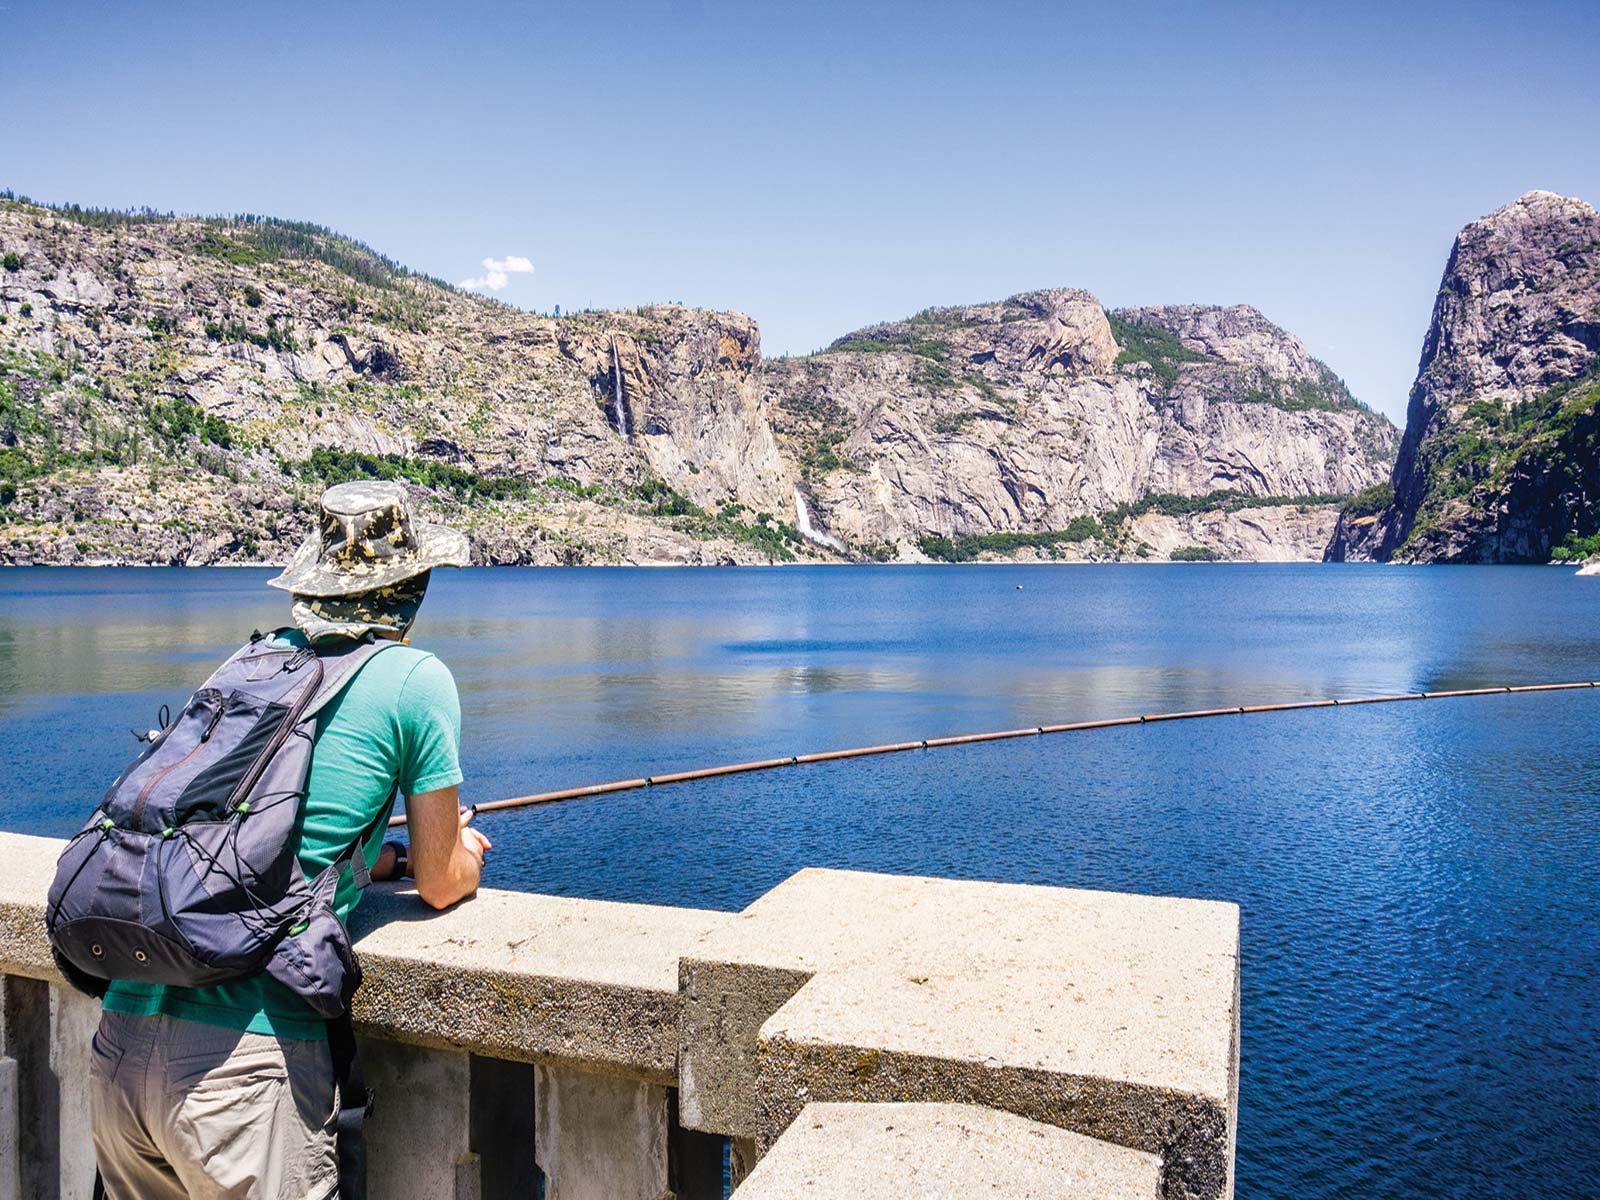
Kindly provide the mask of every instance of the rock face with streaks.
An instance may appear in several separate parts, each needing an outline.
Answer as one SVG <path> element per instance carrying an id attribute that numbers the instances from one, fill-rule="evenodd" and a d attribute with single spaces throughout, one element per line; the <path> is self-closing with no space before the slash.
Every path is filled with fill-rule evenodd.
<path id="1" fill-rule="evenodd" d="M 1151 307 L 1109 313 L 1082 291 L 1044 291 L 986 305 L 925 311 L 910 320 L 862 329 L 815 355 L 769 362 L 764 386 L 779 438 L 825 526 L 850 543 L 905 549 L 931 534 L 954 538 L 1065 529 L 1077 518 L 1099 519 L 1154 496 L 1200 497 L 1224 491 L 1242 496 L 1323 500 L 1360 491 L 1386 475 L 1397 434 L 1388 422 L 1356 403 L 1335 375 L 1294 339 L 1251 308 Z M 1297 540 L 1287 557 L 1320 557 L 1322 545 Z M 1111 539 L 1096 539 L 1101 549 L 1115 554 Z"/>
<path id="2" fill-rule="evenodd" d="M 316 227 L 271 221 L 192 220 L 54 210 L 0 200 L 0 476 L 0 558 L 5 561 L 199 563 L 285 559 L 301 536 L 318 490 L 336 479 L 383 470 L 414 485 L 415 499 L 431 516 L 464 526 L 482 562 L 763 562 L 821 553 L 786 526 L 794 488 L 761 405 L 759 332 L 748 317 L 662 305 L 623 312 L 540 317 L 410 274 L 369 249 Z M 631 436 L 619 432 L 615 398 L 619 373 Z"/>
<path id="3" fill-rule="evenodd" d="M 1295 339 L 1249 308 L 1146 307 L 1108 314 L 1086 291 L 1044 290 L 989 304 L 934 310 L 851 334 L 816 356 L 763 361 L 758 327 L 747 316 L 658 305 L 627 311 L 540 317 L 411 273 L 368 248 L 315 226 L 264 219 L 198 219 L 54 209 L 0 197 L 0 562 L 200 563 L 284 560 L 305 532 L 317 491 L 340 479 L 375 474 L 406 481 L 424 515 L 466 528 L 481 563 L 729 563 L 926 556 L 959 539 L 1000 537 L 967 555 L 1160 556 L 1173 538 L 1191 538 L 1227 557 L 1318 558 L 1332 498 L 1360 491 L 1386 474 L 1396 436 Z M 1264 505 L 1260 520 L 1243 516 L 1245 502 Z"/>
<path id="4" fill-rule="evenodd" d="M 1556 557 L 1579 558 L 1600 548 L 1600 244 L 1600 213 L 1581 201 L 1545 192 L 1532 192 L 1460 231 L 1446 266 L 1408 408 L 1407 426 L 1388 491 L 1346 513 L 1329 548 L 1329 558 L 1427 562 L 1537 562 Z"/>

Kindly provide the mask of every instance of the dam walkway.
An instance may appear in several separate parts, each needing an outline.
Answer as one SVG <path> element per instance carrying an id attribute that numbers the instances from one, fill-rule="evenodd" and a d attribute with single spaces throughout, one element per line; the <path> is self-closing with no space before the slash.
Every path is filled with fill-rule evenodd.
<path id="1" fill-rule="evenodd" d="M 726 1195 L 725 1166 L 739 1200 L 791 1197 L 1032 1196 L 1079 1200 L 1221 1200 L 1232 1195 L 1239 1078 L 1239 910 L 1230 903 L 806 868 L 736 914 L 489 890 L 438 915 L 396 885 L 376 885 L 356 913 L 353 929 L 366 976 L 355 1005 L 369 1079 L 377 1094 L 369 1138 L 372 1200 L 527 1200 L 542 1180 L 548 1200 L 712 1200 Z M 90 1200 L 94 1169 L 89 1130 L 90 1041 L 100 1005 L 66 988 L 51 963 L 43 925 L 45 894 L 61 841 L 0 833 L 0 1200 Z"/>

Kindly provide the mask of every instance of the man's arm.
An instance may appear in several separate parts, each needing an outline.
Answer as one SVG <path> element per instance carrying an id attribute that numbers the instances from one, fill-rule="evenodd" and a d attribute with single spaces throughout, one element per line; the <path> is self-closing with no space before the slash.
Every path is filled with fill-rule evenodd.
<path id="1" fill-rule="evenodd" d="M 491 848 L 490 840 L 469 825 L 474 813 L 460 808 L 457 785 L 406 798 L 407 822 L 410 834 L 409 864 L 420 898 L 434 909 L 443 909 L 474 893 L 479 885 L 486 851 Z"/>

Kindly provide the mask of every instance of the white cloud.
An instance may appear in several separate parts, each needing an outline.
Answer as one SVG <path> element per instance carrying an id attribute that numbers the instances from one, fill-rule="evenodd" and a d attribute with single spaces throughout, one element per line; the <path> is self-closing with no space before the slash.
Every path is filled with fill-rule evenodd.
<path id="1" fill-rule="evenodd" d="M 499 291 L 508 286 L 510 274 L 529 274 L 534 272 L 534 266 L 529 258 L 521 256 L 509 256 L 503 259 L 487 257 L 482 260 L 483 276 L 461 280 L 458 286 L 464 289 Z"/>

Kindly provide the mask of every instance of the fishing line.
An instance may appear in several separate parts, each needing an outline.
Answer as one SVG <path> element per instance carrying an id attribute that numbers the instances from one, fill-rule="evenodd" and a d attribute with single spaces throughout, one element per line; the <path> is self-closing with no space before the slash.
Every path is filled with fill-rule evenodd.
<path id="1" fill-rule="evenodd" d="M 469 807 L 476 813 L 528 807 L 732 775 L 816 763 L 1037 736 L 1164 722 L 1374 704 L 1600 688 L 1600 681 L 1490 687 L 1253 705 L 1149 714 L 926 739 L 773 758 L 635 778 L 478 803 Z M 391 817 L 389 827 L 405 826 L 404 814 Z"/>

